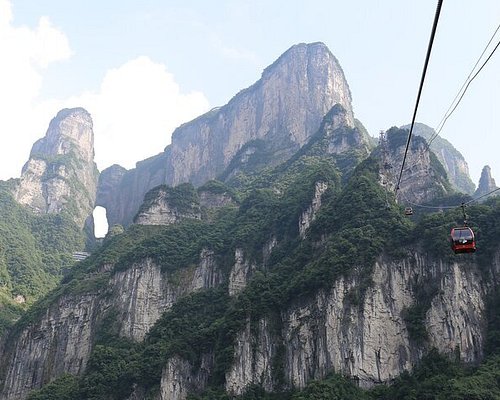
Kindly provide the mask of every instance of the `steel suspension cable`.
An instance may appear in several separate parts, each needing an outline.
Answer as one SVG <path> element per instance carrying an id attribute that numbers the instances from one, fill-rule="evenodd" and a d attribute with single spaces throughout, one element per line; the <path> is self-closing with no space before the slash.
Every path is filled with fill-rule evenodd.
<path id="1" fill-rule="evenodd" d="M 421 95 L 425 78 L 430 57 L 439 18 L 441 10 L 443 0 L 438 0 L 435 16 L 427 50 L 426 58 L 425 60 L 419 88 L 414 111 L 410 129 L 407 141 L 404 155 L 398 179 L 395 190 L 395 194 L 397 195 L 407 155 L 415 122 L 416 116 Z"/>
<path id="2" fill-rule="evenodd" d="M 460 103 L 472 82 L 478 75 L 489 61 L 493 55 L 500 45 L 500 39 L 488 57 L 475 74 L 471 77 L 475 69 L 500 28 L 500 24 L 498 26 L 473 68 L 471 72 L 455 97 L 440 123 L 436 131 L 428 141 L 427 148 L 429 148 L 431 144 L 441 132 L 446 122 L 456 109 Z"/>

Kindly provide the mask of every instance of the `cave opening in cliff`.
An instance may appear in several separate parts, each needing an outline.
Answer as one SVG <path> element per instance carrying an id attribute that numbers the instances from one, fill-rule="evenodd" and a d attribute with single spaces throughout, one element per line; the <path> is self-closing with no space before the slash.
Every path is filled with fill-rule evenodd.
<path id="1" fill-rule="evenodd" d="M 93 211 L 94 227 L 94 234 L 96 238 L 103 238 L 107 234 L 109 227 L 108 221 L 107 219 L 106 208 L 100 206 L 96 206 Z"/>

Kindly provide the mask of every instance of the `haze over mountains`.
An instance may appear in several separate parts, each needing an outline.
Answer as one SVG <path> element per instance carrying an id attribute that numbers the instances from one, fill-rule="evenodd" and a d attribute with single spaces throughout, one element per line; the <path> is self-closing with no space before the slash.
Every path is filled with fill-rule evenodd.
<path id="1" fill-rule="evenodd" d="M 485 167 L 476 192 L 465 161 L 447 140 L 435 140 L 429 150 L 426 140 L 433 130 L 420 123 L 413 139 L 396 204 L 393 190 L 405 148 L 407 131 L 393 126 L 376 140 L 369 135 L 353 114 L 350 90 L 338 61 L 323 43 L 294 45 L 264 71 L 259 81 L 235 95 L 229 103 L 177 128 L 164 151 L 138 163 L 131 171 L 115 165 L 99 174 L 93 161 L 93 135 L 91 114 L 80 108 L 61 110 L 51 123 L 45 137 L 35 143 L 20 179 L 1 183 L 0 233 L 24 229 L 32 242 L 43 241 L 33 265 L 60 285 L 23 284 L 20 247 L 4 240 L 0 260 L 2 291 L 0 321 L 5 329 L 0 360 L 0 399 L 48 399 L 57 392 L 74 399 L 209 399 L 243 396 L 256 390 L 260 397 L 298 399 L 314 380 L 329 380 L 333 372 L 345 374 L 358 384 L 342 380 L 354 398 L 389 398 L 390 388 L 369 394 L 360 389 L 392 381 L 438 351 L 441 363 L 460 361 L 474 366 L 499 356 L 494 337 L 499 330 L 495 308 L 500 262 L 500 203 L 494 198 L 470 211 L 472 222 L 482 228 L 479 256 L 459 257 L 449 253 L 447 233 L 461 216 L 457 210 L 426 215 L 424 210 L 411 222 L 401 211 L 405 204 L 455 205 L 496 188 L 489 167 Z M 91 213 L 96 204 L 105 207 L 112 228 L 102 244 L 93 241 Z M 59 240 L 49 241 L 40 231 L 54 232 L 62 225 L 85 232 L 87 243 L 77 237 L 63 246 Z M 79 249 L 93 252 L 89 258 L 69 268 L 48 255 L 56 249 L 66 256 Z M 17 295 L 37 302 L 26 312 L 14 304 Z M 465 377 L 485 379 L 484 389 L 493 385 L 475 369 L 460 372 Z M 13 227 L 6 216 L 13 210 L 21 216 Z M 42 227 L 29 218 L 47 217 Z"/>

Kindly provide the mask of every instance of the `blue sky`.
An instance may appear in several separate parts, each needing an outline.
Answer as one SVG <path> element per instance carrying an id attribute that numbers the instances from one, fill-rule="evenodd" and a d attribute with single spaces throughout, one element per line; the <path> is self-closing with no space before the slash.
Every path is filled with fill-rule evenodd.
<path id="1" fill-rule="evenodd" d="M 236 93 L 259 79 L 261 71 L 294 43 L 323 41 L 341 63 L 351 89 L 355 114 L 374 136 L 379 130 L 408 123 L 411 117 L 436 4 L 435 0 L 272 1 L 254 0 L 186 1 L 6 0 L 0 0 L 0 50 L 4 56 L 0 68 L 0 96 L 2 139 L 0 150 L 0 179 L 19 176 L 22 164 L 27 160 L 32 143 L 44 135 L 50 120 L 61 107 L 84 106 L 93 115 L 97 163 L 101 170 L 115 162 L 130 168 L 138 161 L 161 151 L 170 141 L 170 135 L 174 128 L 213 107 L 223 105 Z M 445 0 L 417 120 L 434 127 L 438 124 L 500 20 L 500 2 L 496 0 Z M 482 166 L 488 163 L 500 181 L 499 131 L 500 83 L 500 50 L 472 84 L 463 101 L 442 132 L 464 155 L 469 163 L 473 180 L 477 183 Z"/>

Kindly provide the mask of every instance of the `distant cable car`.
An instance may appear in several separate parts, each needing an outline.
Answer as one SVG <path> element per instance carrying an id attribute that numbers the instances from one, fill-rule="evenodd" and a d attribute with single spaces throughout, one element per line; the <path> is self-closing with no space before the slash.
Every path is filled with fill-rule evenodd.
<path id="1" fill-rule="evenodd" d="M 462 227 L 458 227 L 452 228 L 450 236 L 451 236 L 451 247 L 456 254 L 463 253 L 471 253 L 476 251 L 476 245 L 474 233 L 470 227 L 464 226 Z"/>
<path id="2" fill-rule="evenodd" d="M 404 211 L 404 213 L 406 216 L 410 216 L 413 215 L 413 211 L 412 207 L 406 207 Z"/>

